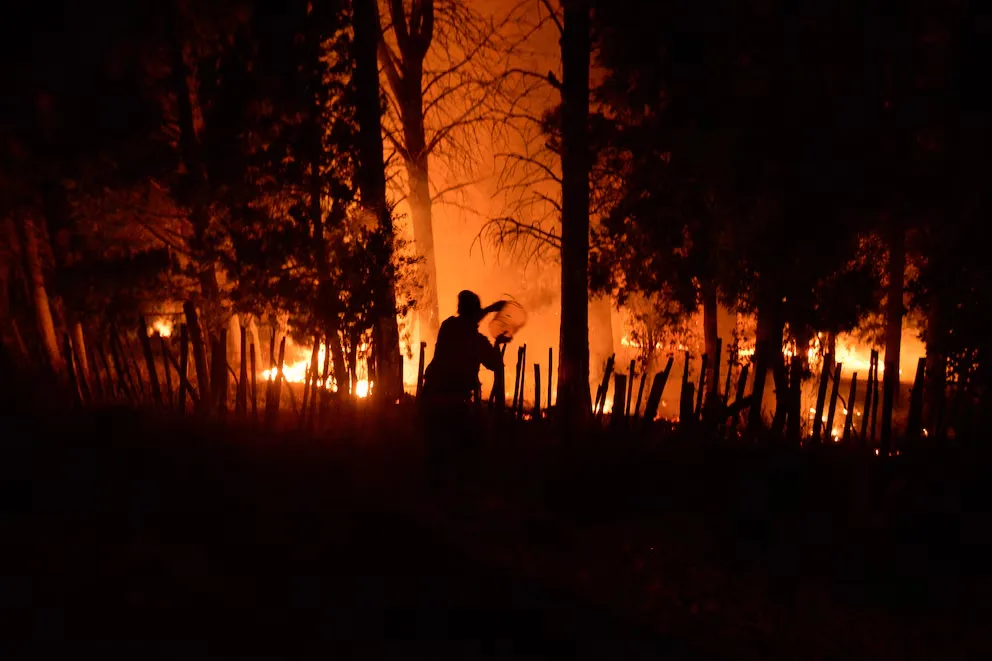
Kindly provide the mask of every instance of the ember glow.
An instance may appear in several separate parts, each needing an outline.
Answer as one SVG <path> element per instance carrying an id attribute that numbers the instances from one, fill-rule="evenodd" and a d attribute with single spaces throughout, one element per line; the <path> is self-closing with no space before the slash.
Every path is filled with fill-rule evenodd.
<path id="1" fill-rule="evenodd" d="M 147 333 L 149 337 L 153 337 L 157 333 L 162 337 L 170 337 L 173 331 L 173 323 L 166 318 L 162 317 L 153 320 L 151 324 L 147 329 Z"/>

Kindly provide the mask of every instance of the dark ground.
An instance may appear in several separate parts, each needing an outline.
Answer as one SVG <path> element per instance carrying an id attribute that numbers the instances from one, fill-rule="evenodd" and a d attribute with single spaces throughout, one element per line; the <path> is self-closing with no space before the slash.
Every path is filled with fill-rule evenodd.
<path id="1" fill-rule="evenodd" d="M 121 411 L 32 418 L 25 415 L 3 420 L 2 501 L 3 548 L 0 590 L 6 657 L 96 654 L 135 658 L 397 658 L 519 659 L 830 658 L 976 658 L 985 642 L 989 521 L 982 455 L 949 451 L 943 463 L 923 456 L 888 467 L 835 455 L 770 455 L 764 452 L 644 447 L 618 439 L 592 439 L 566 455 L 538 443 L 542 434 L 520 430 L 501 436 L 502 448 L 487 455 L 485 478 L 474 482 L 474 491 L 440 505 L 422 490 L 419 449 L 409 418 L 359 420 L 374 429 L 358 436 L 343 429 L 332 439 L 268 438 L 247 432 L 190 426 Z"/>

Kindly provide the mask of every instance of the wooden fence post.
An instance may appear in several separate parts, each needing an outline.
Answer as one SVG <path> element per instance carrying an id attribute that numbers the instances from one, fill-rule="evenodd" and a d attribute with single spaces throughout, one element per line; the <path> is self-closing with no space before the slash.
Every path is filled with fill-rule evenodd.
<path id="1" fill-rule="evenodd" d="M 913 440 L 917 440 L 921 437 L 923 408 L 924 381 L 926 357 L 919 358 L 912 392 L 910 400 L 910 408 L 908 418 L 906 435 L 907 439 Z"/>
<path id="2" fill-rule="evenodd" d="M 654 377 L 648 399 L 644 415 L 644 426 L 650 425 L 654 420 L 661 402 L 666 384 L 673 366 L 674 360 L 674 356 L 669 356 L 665 369 Z"/>
<path id="3" fill-rule="evenodd" d="M 153 401 L 161 407 L 163 403 L 161 390 L 157 375 L 150 339 L 147 333 L 148 326 L 144 316 L 140 316 L 138 334 L 145 361 L 146 367 L 149 373 L 149 379 Z"/>
<path id="4" fill-rule="evenodd" d="M 416 396 L 418 399 L 421 395 L 423 385 L 425 368 L 425 356 L 427 343 L 422 341 L 420 344 L 419 351 L 418 374 L 416 388 Z"/>
<path id="5" fill-rule="evenodd" d="M 627 380 L 629 384 L 626 395 L 625 401 L 623 402 L 624 408 L 624 416 L 629 417 L 635 378 L 635 372 L 636 364 L 635 360 L 631 360 L 628 369 L 628 376 Z"/>
<path id="6" fill-rule="evenodd" d="M 547 401 L 547 409 L 550 416 L 550 410 L 554 406 L 552 394 L 553 395 L 552 385 L 553 379 L 553 348 L 549 346 L 548 353 Z"/>
<path id="7" fill-rule="evenodd" d="M 518 404 L 518 398 L 520 394 L 520 376 L 522 367 L 521 364 L 523 347 L 518 347 L 517 354 L 517 359 L 515 367 L 515 376 L 514 393 L 511 402 L 511 413 L 515 414 Z"/>
<path id="8" fill-rule="evenodd" d="M 802 416 L 801 411 L 801 398 L 802 376 L 803 371 L 802 360 L 798 355 L 794 355 L 791 360 L 790 373 L 789 406 L 790 407 L 786 432 L 787 441 L 798 444 L 801 437 Z"/>
<path id="9" fill-rule="evenodd" d="M 211 408 L 210 383 L 203 337 L 199 323 L 196 308 L 192 301 L 186 301 L 183 306 L 185 315 L 189 338 L 193 351 L 193 359 L 197 382 L 197 388 L 199 396 L 198 414 L 203 415 L 209 414 Z"/>
<path id="10" fill-rule="evenodd" d="M 597 392 L 597 397 L 594 406 L 594 410 L 598 419 L 602 416 L 605 405 L 605 399 L 608 392 L 610 379 L 613 371 L 615 357 L 615 353 L 607 359 L 602 380 Z"/>
<path id="11" fill-rule="evenodd" d="M 831 439 L 833 436 L 833 426 L 837 402 L 839 395 L 839 389 L 843 363 L 837 363 L 834 372 L 832 389 L 831 390 L 830 401 L 826 423 L 827 434 Z"/>
<path id="12" fill-rule="evenodd" d="M 280 342 L 278 362 L 274 372 L 270 372 L 270 385 L 266 403 L 266 427 L 270 430 L 274 429 L 278 416 L 281 396 L 282 376 L 285 353 L 285 337 L 283 337 Z"/>
<path id="13" fill-rule="evenodd" d="M 516 416 L 520 419 L 522 418 L 524 409 L 524 398 L 526 375 L 526 360 L 527 346 L 525 343 L 521 348 L 521 364 L 520 387 L 520 391 Z"/>
<path id="14" fill-rule="evenodd" d="M 63 342 L 63 354 L 66 365 L 73 402 L 77 406 L 82 406 L 82 398 L 77 380 L 77 372 L 75 367 L 70 339 L 68 333 L 64 333 Z"/>
<path id="15" fill-rule="evenodd" d="M 540 364 L 535 361 L 534 366 L 535 392 L 535 400 L 533 408 L 533 419 L 538 420 L 541 418 L 541 387 Z"/>
<path id="16" fill-rule="evenodd" d="M 699 379 L 698 391 L 696 394 L 696 401 L 694 410 L 694 414 L 697 419 L 702 417 L 702 406 L 704 399 L 704 393 L 707 382 L 707 373 L 709 358 L 708 354 L 704 353 L 701 358 L 701 369 Z"/>
<path id="17" fill-rule="evenodd" d="M 863 408 L 862 413 L 862 421 L 860 433 L 859 445 L 864 448 L 867 444 L 870 419 L 870 413 L 872 409 L 873 386 L 875 378 L 877 378 L 877 368 L 876 351 L 872 349 Z"/>
<path id="18" fill-rule="evenodd" d="M 189 385 L 188 377 L 189 371 L 188 367 L 189 349 L 188 326 L 183 324 L 180 329 L 180 360 L 178 370 L 179 378 L 180 382 L 178 407 L 181 413 L 185 416 L 186 406 L 186 396 Z"/>
<path id="19" fill-rule="evenodd" d="M 614 398 L 611 417 L 611 427 L 619 427 L 621 423 L 625 420 L 625 409 L 624 404 L 626 393 L 627 379 L 627 375 L 617 373 L 614 378 Z"/>
<path id="20" fill-rule="evenodd" d="M 641 409 L 646 381 L 648 375 L 648 371 L 646 368 L 641 377 L 637 397 L 634 409 L 631 413 L 631 418 L 636 418 Z"/>
<path id="21" fill-rule="evenodd" d="M 247 417 L 248 362 L 247 361 L 247 329 L 239 322 L 239 337 L 240 341 L 239 346 L 240 352 L 238 385 L 236 393 L 236 414 L 243 419 Z"/>
<path id="22" fill-rule="evenodd" d="M 812 439 L 813 443 L 820 443 L 822 439 L 822 434 L 824 410 L 826 404 L 827 388 L 829 384 L 829 367 L 824 359 L 821 368 L 821 372 L 816 403 Z"/>
<path id="23" fill-rule="evenodd" d="M 257 375 L 255 346 L 253 342 L 250 346 L 251 389 L 252 416 L 255 424 L 258 425 L 257 392 L 257 388 L 256 373 Z"/>
<path id="24" fill-rule="evenodd" d="M 159 334 L 160 348 L 162 355 L 165 380 L 165 398 L 167 407 L 171 410 L 173 407 L 173 392 L 170 365 L 170 354 L 168 346 L 168 339 Z"/>
<path id="25" fill-rule="evenodd" d="M 844 427 L 843 438 L 843 442 L 846 444 L 850 443 L 854 410 L 854 403 L 857 393 L 857 372 L 853 372 L 847 405 L 847 409 Z"/>

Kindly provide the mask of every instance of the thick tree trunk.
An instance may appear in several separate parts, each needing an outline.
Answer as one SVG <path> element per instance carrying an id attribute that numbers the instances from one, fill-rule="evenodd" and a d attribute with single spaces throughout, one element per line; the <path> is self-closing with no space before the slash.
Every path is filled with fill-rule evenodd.
<path id="1" fill-rule="evenodd" d="M 391 216 L 386 201 L 385 172 L 381 126 L 377 49 L 380 32 L 377 13 L 376 0 L 354 0 L 354 37 L 355 79 L 358 92 L 356 105 L 359 128 L 359 169 L 358 178 L 362 204 L 366 210 L 375 215 L 383 236 L 384 285 L 378 295 L 377 352 L 377 393 L 382 396 L 383 401 L 390 402 L 401 396 L 403 391 L 401 359 L 395 295 L 395 277 L 392 255 L 394 233 Z"/>
<path id="2" fill-rule="evenodd" d="M 707 283 L 702 288 L 704 339 L 704 350 L 707 355 L 713 358 L 717 357 L 718 326 L 718 312 L 717 289 L 711 283 Z M 719 360 L 713 359 L 708 365 L 706 379 L 707 386 L 706 390 L 708 395 L 719 396 Z"/>
<path id="3" fill-rule="evenodd" d="M 766 302 L 758 309 L 757 318 L 756 344 L 754 377 L 748 419 L 748 429 L 753 433 L 761 431 L 764 427 L 762 416 L 762 405 L 768 369 L 778 373 L 783 360 L 781 348 L 782 324 L 777 306 L 772 302 Z M 777 407 L 781 402 L 777 395 Z"/>
<path id="4" fill-rule="evenodd" d="M 179 1 L 174 1 L 168 13 L 171 44 L 171 82 L 177 105 L 176 110 L 179 129 L 179 143 L 182 160 L 192 181 L 191 192 L 188 199 L 183 201 L 189 206 L 189 219 L 194 232 L 189 242 L 191 250 L 199 261 L 197 265 L 205 323 L 208 328 L 217 321 L 216 317 L 219 311 L 219 289 L 214 262 L 208 251 L 207 233 L 209 228 L 209 213 L 206 202 L 206 176 L 200 154 L 199 141 L 194 122 L 192 93 L 189 84 L 190 72 L 185 60 L 182 15 Z"/>
<path id="5" fill-rule="evenodd" d="M 429 188 L 427 155 L 424 154 L 418 163 L 408 163 L 407 168 L 409 183 L 408 200 L 411 210 L 415 248 L 417 256 L 422 260 L 418 266 L 418 281 L 423 286 L 418 295 L 417 308 L 420 340 L 427 342 L 429 347 L 434 346 L 439 328 L 439 307 L 436 260 L 434 246 L 432 218 L 432 206 Z"/>
<path id="6" fill-rule="evenodd" d="M 589 198 L 589 160 L 587 130 L 589 111 L 589 79 L 591 43 L 589 5 L 583 0 L 565 2 L 564 13 L 564 29 L 561 41 L 563 70 L 562 103 L 562 254 L 560 350 L 558 389 L 558 404 L 564 419 L 578 423 L 585 421 L 590 414 L 588 314 Z"/>
<path id="7" fill-rule="evenodd" d="M 885 360 L 884 364 L 881 445 L 881 454 L 886 457 L 891 447 L 892 433 L 892 412 L 899 385 L 899 374 L 902 326 L 904 311 L 903 301 L 905 262 L 905 231 L 899 226 L 893 229 L 890 240 L 888 272 L 889 278 L 886 309 Z"/>
<path id="8" fill-rule="evenodd" d="M 21 240 L 25 265 L 25 271 L 28 279 L 31 297 L 33 304 L 38 333 L 48 359 L 49 364 L 56 373 L 62 373 L 65 366 L 55 329 L 49 297 L 46 287 L 41 257 L 37 227 L 31 219 L 24 219 L 18 224 L 22 232 Z"/>

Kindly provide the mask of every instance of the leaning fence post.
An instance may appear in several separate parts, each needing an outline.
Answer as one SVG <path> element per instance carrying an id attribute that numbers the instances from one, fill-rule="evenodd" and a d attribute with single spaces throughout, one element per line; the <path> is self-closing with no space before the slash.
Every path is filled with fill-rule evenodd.
<path id="1" fill-rule="evenodd" d="M 196 374 L 199 399 L 198 412 L 202 415 L 208 414 L 211 407 L 211 402 L 208 370 L 202 332 L 198 319 L 196 308 L 192 301 L 186 301 L 183 306 L 188 330 L 189 340 L 192 345 L 194 366 Z"/>
<path id="2" fill-rule="evenodd" d="M 674 361 L 674 356 L 669 356 L 665 369 L 654 377 L 648 399 L 644 415 L 644 422 L 645 426 L 653 422 L 656 416 Z"/>
<path id="3" fill-rule="evenodd" d="M 158 381 L 153 352 L 152 351 L 150 339 L 147 332 L 148 326 L 144 316 L 140 316 L 138 334 L 149 376 L 152 397 L 155 403 L 161 406 L 163 403 L 160 385 Z"/>
<path id="4" fill-rule="evenodd" d="M 852 426 L 854 411 L 854 403 L 857 393 L 857 372 L 853 372 L 850 388 L 843 434 L 843 440 L 845 444 L 849 444 L 851 437 Z"/>
<path id="5" fill-rule="evenodd" d="M 640 411 L 643 398 L 646 380 L 649 371 L 645 369 L 641 376 L 637 397 L 634 410 L 630 412 L 632 418 L 636 418 L 639 411 Z"/>
<path id="6" fill-rule="evenodd" d="M 416 388 L 416 397 L 420 398 L 423 385 L 425 368 L 425 355 L 427 343 L 422 341 L 420 344 L 419 353 L 418 372 Z"/>
<path id="7" fill-rule="evenodd" d="M 834 370 L 833 383 L 831 390 L 830 401 L 826 423 L 827 434 L 832 438 L 833 434 L 833 423 L 835 415 L 837 402 L 839 395 L 839 389 L 843 363 L 837 363 Z"/>
<path id="8" fill-rule="evenodd" d="M 539 363 L 535 362 L 534 365 L 535 393 L 535 398 L 533 410 L 533 418 L 538 421 L 541 417 L 541 386 L 540 367 Z"/>
<path id="9" fill-rule="evenodd" d="M 812 439 L 815 444 L 821 442 L 822 433 L 824 409 L 826 403 L 827 389 L 829 382 L 829 367 L 824 359 L 821 369 L 820 381 L 818 389 L 815 411 Z"/>
<path id="10" fill-rule="evenodd" d="M 64 333 L 63 344 L 63 351 L 69 379 L 69 383 L 72 393 L 74 403 L 78 406 L 82 404 L 82 397 L 79 390 L 70 339 L 68 333 Z"/>
<path id="11" fill-rule="evenodd" d="M 169 362 L 170 357 L 167 338 L 159 334 L 160 345 L 163 361 L 163 365 L 165 377 L 165 398 L 167 406 L 171 409 L 173 406 L 173 392 L 170 367 Z"/>
<path id="12" fill-rule="evenodd" d="M 614 378 L 614 398 L 611 415 L 611 427 L 618 427 L 625 419 L 625 413 L 624 404 L 626 396 L 627 382 L 627 375 L 617 373 Z"/>
<path id="13" fill-rule="evenodd" d="M 189 347 L 188 326 L 183 324 L 180 329 L 180 360 L 178 370 L 180 382 L 178 407 L 181 413 L 185 416 L 186 408 L 186 399 L 189 383 L 188 377 L 189 373 L 188 365 L 189 353 Z"/>
<path id="14" fill-rule="evenodd" d="M 516 414 L 517 418 L 522 418 L 524 409 L 524 398 L 526 375 L 526 354 L 527 346 L 525 343 L 521 348 L 521 361 L 520 384 L 520 390 L 518 404 Z"/>
<path id="15" fill-rule="evenodd" d="M 255 424 L 258 425 L 257 393 L 257 388 L 256 375 L 257 371 L 256 366 L 256 356 L 254 342 L 250 346 L 251 389 L 252 416 Z"/>

